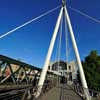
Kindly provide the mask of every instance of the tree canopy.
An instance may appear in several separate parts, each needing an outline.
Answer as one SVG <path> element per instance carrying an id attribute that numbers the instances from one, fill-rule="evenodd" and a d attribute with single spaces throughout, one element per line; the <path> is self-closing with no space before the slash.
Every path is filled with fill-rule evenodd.
<path id="1" fill-rule="evenodd" d="M 89 55 L 84 58 L 86 59 L 82 62 L 84 70 L 84 71 L 86 78 L 88 86 L 91 90 L 92 89 L 99 91 L 98 90 L 100 91 L 100 56 L 96 50 L 92 51 L 91 51 Z"/>

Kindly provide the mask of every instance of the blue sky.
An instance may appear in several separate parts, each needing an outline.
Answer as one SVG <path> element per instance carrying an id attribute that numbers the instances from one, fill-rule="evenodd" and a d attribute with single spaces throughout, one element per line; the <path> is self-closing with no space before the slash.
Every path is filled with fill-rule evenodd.
<path id="1" fill-rule="evenodd" d="M 42 18 L 37 21 L 24 27 L 17 31 L 2 39 L 0 39 L 0 54 L 8 56 L 16 59 L 20 59 L 25 62 L 33 65 L 41 67 L 43 66 L 46 55 L 49 45 L 50 41 L 55 25 L 59 12 L 60 9 L 59 9 L 55 11 Z M 51 9 L 56 7 L 61 4 L 61 1 L 59 0 L 12 0 L 1 0 L 0 3 L 0 35 L 4 34 L 5 33 L 31 19 L 36 17 L 45 12 Z M 68 8 L 68 9 L 72 24 L 76 39 L 80 54 L 82 60 L 91 50 L 98 50 L 99 53 L 100 51 L 100 24 L 92 21 L 85 17 L 78 14 L 79 13 L 74 12 Z M 72 6 L 72 7 L 77 9 L 99 20 L 100 18 L 100 12 L 99 14 L 100 8 L 100 1 L 98 0 L 82 0 L 84 1 L 78 0 L 67 0 L 68 2 L 68 6 Z M 55 44 L 54 53 L 52 57 L 52 60 L 56 59 L 55 58 L 56 45 Z M 65 55 L 64 50 L 66 49 L 63 49 L 62 52 L 62 59 L 65 59 Z M 65 43 L 62 43 L 64 48 Z M 73 55 L 71 52 L 71 56 Z"/>

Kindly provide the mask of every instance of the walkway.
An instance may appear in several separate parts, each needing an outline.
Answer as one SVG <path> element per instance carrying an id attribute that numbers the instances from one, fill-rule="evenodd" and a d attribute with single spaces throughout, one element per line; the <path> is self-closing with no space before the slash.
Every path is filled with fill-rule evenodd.
<path id="1" fill-rule="evenodd" d="M 45 94 L 40 98 L 37 100 L 82 100 L 80 96 L 75 93 L 69 86 L 65 85 L 62 86 L 61 86 L 58 88 L 56 87 L 52 89 L 47 93 Z"/>

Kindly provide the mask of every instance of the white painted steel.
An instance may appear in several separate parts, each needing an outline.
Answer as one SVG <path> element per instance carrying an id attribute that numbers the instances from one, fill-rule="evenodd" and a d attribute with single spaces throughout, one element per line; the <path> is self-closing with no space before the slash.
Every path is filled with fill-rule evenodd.
<path id="1" fill-rule="evenodd" d="M 49 47 L 48 51 L 44 65 L 43 69 L 41 73 L 40 79 L 38 85 L 39 89 L 38 87 L 36 98 L 40 95 L 41 91 L 42 88 L 45 80 L 48 68 L 50 61 L 52 53 L 54 46 L 57 35 L 59 28 L 61 20 L 63 13 L 63 6 L 60 11 L 60 13 L 56 24 L 52 38 L 50 43 L 50 47 Z"/>
<path id="2" fill-rule="evenodd" d="M 10 31 L 0 35 L 0 39 L 4 38 L 4 37 L 9 35 L 23 27 L 37 20 L 38 20 L 43 17 L 56 10 L 61 6 L 59 6 L 46 12 L 35 18 L 34 18 L 31 20 L 27 22 L 26 22 L 23 24 L 11 30 Z"/>
<path id="3" fill-rule="evenodd" d="M 68 13 L 66 6 L 64 7 L 65 15 L 67 22 L 70 34 L 73 46 L 77 60 L 79 68 L 79 69 L 81 80 L 83 87 L 83 88 L 88 89 L 87 83 L 85 77 L 83 69 L 81 62 L 79 53 L 76 42 L 74 35 L 74 34 L 71 23 Z M 91 100 L 89 95 L 89 91 L 87 90 L 84 91 L 84 92 L 86 96 L 87 100 Z"/>

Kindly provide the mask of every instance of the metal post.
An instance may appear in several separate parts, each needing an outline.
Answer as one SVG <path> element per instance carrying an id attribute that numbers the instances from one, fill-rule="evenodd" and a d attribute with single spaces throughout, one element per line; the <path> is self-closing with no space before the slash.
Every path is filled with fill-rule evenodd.
<path id="1" fill-rule="evenodd" d="M 79 53 L 75 39 L 74 34 L 71 23 L 68 13 L 66 6 L 64 6 L 65 15 L 67 22 L 70 34 L 73 46 L 77 60 L 79 68 L 79 69 L 81 80 L 83 87 L 84 89 L 85 87 L 84 92 L 87 100 L 91 100 L 89 93 L 88 88 L 85 77 L 83 69 L 80 58 Z M 86 91 L 86 89 L 87 89 L 87 90 Z"/>
<path id="2" fill-rule="evenodd" d="M 42 71 L 38 85 L 38 89 L 37 93 L 36 98 L 40 95 L 41 91 L 42 88 L 45 80 L 48 68 L 50 61 L 50 60 L 52 53 L 54 45 L 56 38 L 59 28 L 62 16 L 63 12 L 63 6 L 60 11 L 60 13 L 57 21 L 53 35 L 51 40 L 49 49 L 48 50 L 47 56 L 45 61 L 44 66 L 42 70 Z"/>

